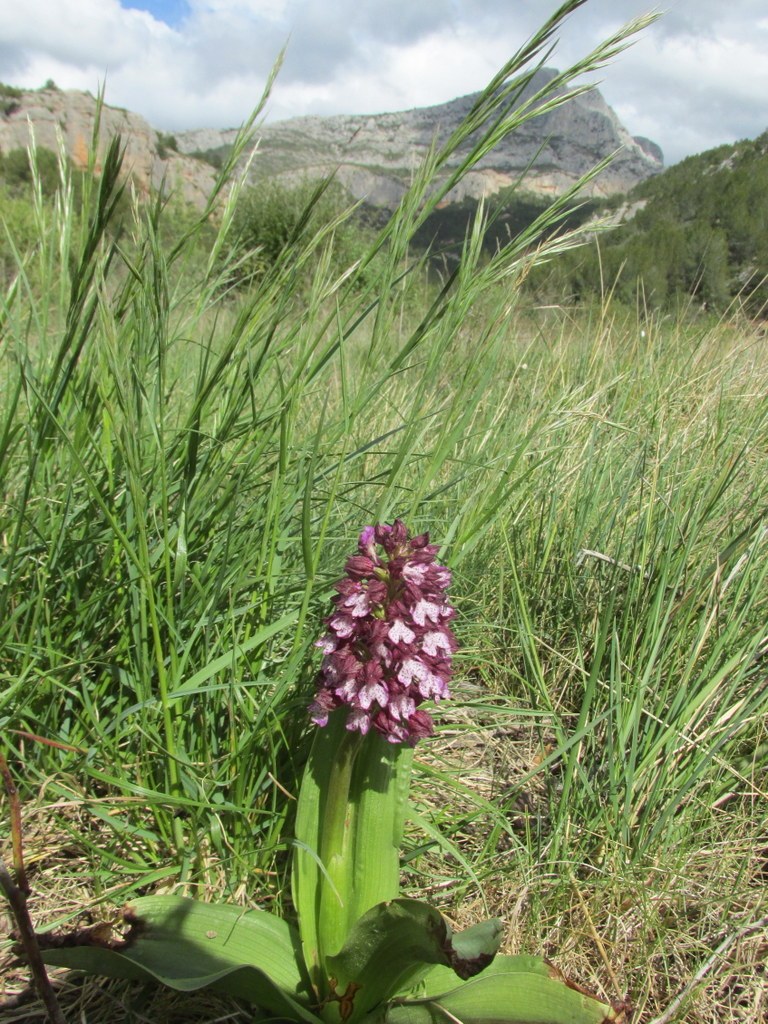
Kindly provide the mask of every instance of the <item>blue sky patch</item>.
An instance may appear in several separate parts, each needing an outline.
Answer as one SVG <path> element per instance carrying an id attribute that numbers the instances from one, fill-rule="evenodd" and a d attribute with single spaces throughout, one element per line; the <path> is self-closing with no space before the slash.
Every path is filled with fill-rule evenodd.
<path id="1" fill-rule="evenodd" d="M 121 0 L 121 6 L 127 9 L 143 10 L 149 13 L 156 19 L 164 22 L 170 26 L 174 27 L 180 24 L 188 13 L 188 5 L 186 0 Z"/>

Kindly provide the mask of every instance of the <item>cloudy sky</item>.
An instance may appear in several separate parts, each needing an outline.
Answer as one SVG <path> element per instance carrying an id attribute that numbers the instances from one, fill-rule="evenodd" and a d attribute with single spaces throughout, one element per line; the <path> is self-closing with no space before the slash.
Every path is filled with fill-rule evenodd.
<path id="1" fill-rule="evenodd" d="M 156 128 L 170 131 L 193 127 L 229 127 L 239 125 L 256 103 L 275 56 L 287 42 L 287 55 L 269 106 L 269 120 L 309 113 L 371 113 L 430 105 L 479 89 L 557 5 L 556 0 L 23 0 L 0 23 L 0 81 L 35 88 L 51 77 L 61 87 L 95 90 L 106 79 L 106 102 L 142 113 Z M 723 142 L 754 136 L 768 129 L 768 0 L 661 0 L 664 15 L 631 49 L 601 73 L 601 90 L 631 133 L 648 136 L 662 146 L 668 163 Z M 580 57 L 623 22 L 652 8 L 658 0 L 590 0 L 566 22 L 550 65 L 561 67 Z"/>

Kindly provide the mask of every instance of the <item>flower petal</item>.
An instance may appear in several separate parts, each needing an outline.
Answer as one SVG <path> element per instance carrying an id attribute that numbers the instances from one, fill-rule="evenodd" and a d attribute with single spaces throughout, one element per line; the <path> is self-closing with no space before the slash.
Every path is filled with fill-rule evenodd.
<path id="1" fill-rule="evenodd" d="M 408 644 L 412 643 L 415 638 L 415 634 L 402 620 L 396 619 L 392 624 L 388 632 L 389 639 L 394 643 L 401 643 Z"/>

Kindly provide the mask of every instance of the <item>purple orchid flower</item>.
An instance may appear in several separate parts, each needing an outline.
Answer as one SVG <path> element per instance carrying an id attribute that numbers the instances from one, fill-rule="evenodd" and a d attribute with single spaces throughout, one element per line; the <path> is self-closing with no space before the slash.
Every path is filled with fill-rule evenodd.
<path id="1" fill-rule="evenodd" d="M 435 561 L 438 547 L 430 544 L 427 533 L 410 538 L 402 521 L 365 527 L 359 537 L 358 552 L 347 560 L 344 577 L 335 585 L 334 612 L 325 620 L 329 630 L 317 644 L 324 652 L 316 697 L 310 708 L 312 721 L 324 727 L 332 710 L 345 705 L 349 710 L 345 727 L 367 734 L 372 727 L 392 743 L 414 743 L 433 732 L 432 717 L 419 706 L 427 699 L 438 700 L 450 697 L 448 686 L 452 671 L 451 660 L 457 644 L 449 624 L 456 615 L 445 594 L 452 578 L 449 570 Z"/>

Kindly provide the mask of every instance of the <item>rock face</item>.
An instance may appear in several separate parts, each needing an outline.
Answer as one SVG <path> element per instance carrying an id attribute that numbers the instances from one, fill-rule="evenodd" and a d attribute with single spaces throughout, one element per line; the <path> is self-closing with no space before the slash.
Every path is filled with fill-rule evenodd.
<path id="1" fill-rule="evenodd" d="M 5 102 L 5 111 L 0 114 L 0 152 L 5 154 L 14 149 L 29 147 L 31 129 L 38 147 L 58 151 L 60 136 L 67 154 L 75 167 L 81 169 L 87 166 L 89 150 L 93 134 L 97 103 L 91 94 L 72 90 L 45 89 L 37 91 L 24 91 L 12 102 Z M 110 138 L 119 132 L 126 147 L 124 164 L 139 192 L 146 195 L 152 188 L 159 188 L 165 179 L 166 189 L 176 189 L 185 200 L 199 207 L 203 206 L 212 186 L 215 172 L 209 164 L 176 152 L 162 145 L 162 137 L 140 116 L 123 109 L 106 105 L 102 107 L 98 155 L 102 157 Z"/>
<path id="2" fill-rule="evenodd" d="M 434 142 L 442 143 L 466 115 L 478 97 L 474 94 L 437 106 L 369 116 L 300 117 L 262 127 L 250 172 L 254 180 L 275 177 L 287 182 L 324 176 L 335 170 L 339 181 L 355 198 L 383 208 L 393 208 L 407 189 L 411 176 Z M 520 181 L 523 191 L 554 196 L 562 193 L 604 157 L 619 151 L 612 164 L 589 186 L 589 195 L 607 195 L 623 191 L 663 169 L 662 151 L 649 140 L 631 137 L 597 90 L 593 90 L 548 113 L 532 118 L 482 160 L 447 197 L 446 202 L 489 195 Z M 179 133 L 172 138 L 157 132 L 138 114 L 103 105 L 99 150 L 102 154 L 108 138 L 119 131 L 127 147 L 125 164 L 141 194 L 164 183 L 198 208 L 204 204 L 216 174 L 211 164 L 192 154 L 226 152 L 236 136 L 236 130 L 204 129 Z M 59 133 L 74 165 L 85 167 L 96 113 L 96 100 L 88 93 L 53 89 L 23 92 L 0 112 L 0 153 L 28 145 L 31 121 L 37 145 L 57 150 Z M 537 72 L 527 94 L 544 86 L 557 73 L 547 69 Z M 452 159 L 452 167 L 460 163 L 462 152 Z"/>
<path id="3" fill-rule="evenodd" d="M 356 197 L 378 206 L 391 207 L 402 197 L 414 170 L 424 158 L 435 139 L 442 143 L 470 110 L 479 94 L 472 94 L 441 105 L 402 112 L 365 116 L 301 117 L 264 126 L 251 172 L 255 178 L 278 177 L 291 181 L 299 177 L 320 177 L 337 168 L 337 178 Z M 587 193 L 602 196 L 623 192 L 664 168 L 661 149 L 649 140 L 631 137 L 597 90 L 592 90 L 545 114 L 531 119 L 484 158 L 447 197 L 447 201 L 492 194 L 523 179 L 523 190 L 552 197 L 563 192 L 603 158 L 619 151 L 612 164 L 591 185 Z M 179 149 L 186 152 L 231 146 L 235 133 L 205 130 L 178 134 Z M 539 71 L 520 100 L 550 82 L 557 72 L 547 69 Z M 453 157 L 452 166 L 459 164 L 461 153 Z"/>

